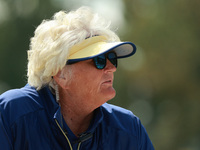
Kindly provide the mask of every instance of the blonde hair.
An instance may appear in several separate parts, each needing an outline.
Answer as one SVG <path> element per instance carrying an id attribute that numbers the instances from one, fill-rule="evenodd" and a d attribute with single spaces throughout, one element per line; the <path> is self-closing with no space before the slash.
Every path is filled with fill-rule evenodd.
<path id="1" fill-rule="evenodd" d="M 72 46 L 80 42 L 89 37 L 97 35 L 104 35 L 110 41 L 120 41 L 118 36 L 110 29 L 110 22 L 109 22 L 95 13 L 88 7 L 82 7 L 74 11 L 67 13 L 63 11 L 58 12 L 54 14 L 53 18 L 50 20 L 43 20 L 41 24 L 36 28 L 34 37 L 31 38 L 30 46 L 30 50 L 28 50 L 28 70 L 27 75 L 28 79 L 28 83 L 32 86 L 36 87 L 38 90 L 42 87 L 51 83 L 53 79 L 52 80 L 52 76 L 55 76 L 58 72 L 60 70 L 65 66 L 67 61 L 69 50 Z"/>

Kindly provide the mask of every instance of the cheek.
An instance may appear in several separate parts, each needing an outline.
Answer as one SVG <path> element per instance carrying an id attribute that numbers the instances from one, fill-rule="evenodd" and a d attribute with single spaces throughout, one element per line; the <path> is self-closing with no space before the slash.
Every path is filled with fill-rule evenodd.
<path id="1" fill-rule="evenodd" d="M 76 88 L 76 92 L 83 93 L 81 94 L 88 95 L 93 95 L 97 93 L 100 89 L 100 87 L 102 72 L 98 71 L 93 69 L 94 70 L 89 69 L 88 71 L 85 67 L 83 70 L 83 67 L 79 67 L 79 68 L 73 71 L 71 76 L 71 80 L 69 80 L 69 83 L 71 87 L 72 85 L 75 90 Z"/>
<path id="2" fill-rule="evenodd" d="M 100 87 L 100 81 L 101 81 L 99 77 L 97 76 L 92 76 L 92 74 L 89 78 L 89 76 L 85 77 L 81 76 L 79 77 L 77 88 L 78 86 L 79 90 L 83 92 L 83 95 L 88 96 L 90 95 L 93 96 L 97 95 L 98 91 L 99 93 Z"/>
<path id="3" fill-rule="evenodd" d="M 79 82 L 82 82 L 82 85 L 84 90 L 88 90 L 88 92 L 91 92 L 89 93 L 96 91 L 98 91 L 100 87 L 99 84 L 100 86 L 100 80 L 96 77 L 92 77 L 88 78 L 81 78 L 83 79 Z"/>

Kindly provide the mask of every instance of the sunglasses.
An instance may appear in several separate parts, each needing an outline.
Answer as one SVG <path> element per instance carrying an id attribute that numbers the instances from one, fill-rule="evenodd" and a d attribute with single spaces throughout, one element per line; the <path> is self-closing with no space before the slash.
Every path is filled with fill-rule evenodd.
<path id="1" fill-rule="evenodd" d="M 116 53 L 112 51 L 112 52 L 107 53 L 99 55 L 93 58 L 94 63 L 96 68 L 99 69 L 103 69 L 105 68 L 107 63 L 107 58 L 117 69 L 117 57 Z M 68 62 L 67 65 L 69 65 L 77 62 Z"/>

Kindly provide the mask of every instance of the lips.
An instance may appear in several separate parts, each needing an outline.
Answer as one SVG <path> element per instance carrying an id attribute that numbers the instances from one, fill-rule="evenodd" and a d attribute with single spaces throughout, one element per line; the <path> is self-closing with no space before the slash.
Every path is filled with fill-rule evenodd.
<path id="1" fill-rule="evenodd" d="M 105 74 L 107 75 L 103 76 L 102 80 L 102 84 L 113 84 L 114 76 L 113 74 Z"/>
<path id="2" fill-rule="evenodd" d="M 105 83 L 106 84 L 112 84 L 113 83 L 112 79 L 111 79 L 104 81 L 103 84 Z"/>

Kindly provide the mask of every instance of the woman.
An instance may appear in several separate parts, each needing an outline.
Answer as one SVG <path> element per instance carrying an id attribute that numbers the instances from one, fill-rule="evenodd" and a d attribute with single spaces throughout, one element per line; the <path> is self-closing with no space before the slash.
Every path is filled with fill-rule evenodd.
<path id="1" fill-rule="evenodd" d="M 117 70 L 117 59 L 124 58 L 133 55 L 137 49 L 132 42 L 120 42 L 119 38 L 109 27 L 109 23 L 97 14 L 93 12 L 87 7 L 82 7 L 74 11 L 68 13 L 61 11 L 55 14 L 52 20 L 44 20 L 37 28 L 34 36 L 31 40 L 30 49 L 28 52 L 28 83 L 25 87 L 8 91 L 0 96 L 0 144 L 4 146 L 4 150 L 12 150 L 10 149 L 21 150 L 25 149 L 32 150 L 68 149 L 97 150 L 115 150 L 119 149 L 128 150 L 152 150 L 154 149 L 145 129 L 141 124 L 139 119 L 128 110 L 106 103 L 110 99 L 114 98 L 116 93 L 113 87 L 114 72 Z"/>

